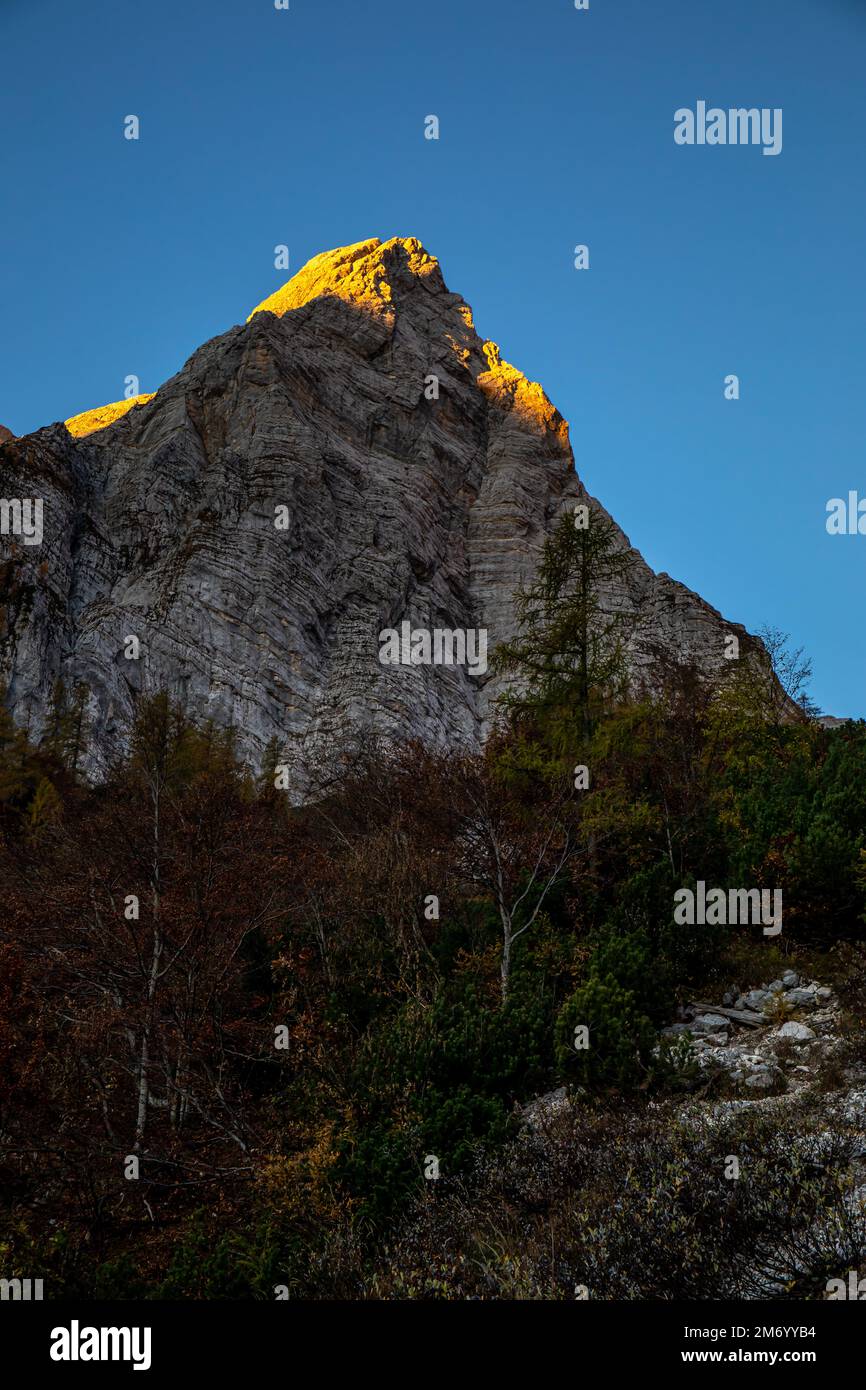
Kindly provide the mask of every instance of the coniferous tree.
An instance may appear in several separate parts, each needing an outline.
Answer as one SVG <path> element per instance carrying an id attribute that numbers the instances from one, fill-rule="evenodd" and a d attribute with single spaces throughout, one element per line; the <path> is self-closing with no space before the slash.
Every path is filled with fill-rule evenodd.
<path id="1" fill-rule="evenodd" d="M 56 677 L 49 699 L 47 722 L 40 746 L 55 763 L 73 775 L 77 774 L 85 746 L 87 730 L 86 710 L 89 691 L 86 685 L 80 682 L 75 685 L 71 698 L 61 677 Z"/>
<path id="2" fill-rule="evenodd" d="M 617 589 L 621 588 L 632 562 L 613 523 L 604 514 L 580 505 L 572 518 L 566 515 L 546 542 L 534 582 L 517 595 L 518 636 L 500 646 L 494 656 L 494 670 L 515 675 L 517 686 L 503 697 L 502 704 L 515 723 L 535 722 L 558 753 L 589 737 L 605 705 L 621 692 L 626 678 L 623 645 L 625 614 L 615 606 Z"/>

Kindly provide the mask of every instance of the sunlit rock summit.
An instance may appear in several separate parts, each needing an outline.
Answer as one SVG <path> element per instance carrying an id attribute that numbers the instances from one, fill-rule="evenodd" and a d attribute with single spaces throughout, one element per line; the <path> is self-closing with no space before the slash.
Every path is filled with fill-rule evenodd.
<path id="1" fill-rule="evenodd" d="M 373 239 L 317 256 L 238 326 L 207 343 L 157 393 L 93 410 L 0 445 L 0 497 L 44 498 L 44 538 L 38 547 L 0 536 L 0 672 L 15 719 L 39 733 L 54 679 L 89 687 L 94 773 L 121 742 L 139 692 L 167 689 L 197 717 L 237 726 L 241 751 L 256 765 L 272 736 L 299 769 L 370 733 L 476 746 L 486 735 L 496 680 L 462 666 L 381 664 L 378 635 L 383 628 L 487 629 L 490 649 L 513 632 L 515 589 L 534 571 L 543 541 L 565 510 L 588 498 L 574 467 L 567 424 L 537 385 L 503 360 L 497 345 L 478 336 L 469 304 L 446 287 L 438 261 L 414 238 Z M 747 635 L 666 574 L 655 575 L 635 551 L 627 588 L 609 600 L 633 613 L 630 655 L 635 663 L 650 642 L 721 669 L 726 631 Z M 130 636 L 139 638 L 140 659 L 127 659 Z"/>

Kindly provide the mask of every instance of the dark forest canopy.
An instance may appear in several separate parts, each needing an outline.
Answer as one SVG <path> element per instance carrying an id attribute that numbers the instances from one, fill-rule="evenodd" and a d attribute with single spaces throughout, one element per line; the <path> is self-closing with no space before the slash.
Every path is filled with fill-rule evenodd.
<path id="1" fill-rule="evenodd" d="M 237 762 L 231 731 L 194 728 L 164 694 L 141 702 L 127 753 L 97 788 L 79 776 L 84 696 L 55 691 L 54 716 L 39 747 L 6 720 L 0 724 L 0 828 L 4 909 L 0 931 L 0 1167 L 7 1206 L 1 1238 L 12 1265 L 88 1294 L 271 1296 L 274 1285 L 325 1296 L 367 1289 L 370 1264 L 424 1191 L 431 1155 L 446 1180 L 461 1180 L 512 1141 L 519 1106 L 558 1085 L 583 1085 L 589 1106 L 630 1107 L 668 1094 L 674 1081 L 655 1045 L 679 998 L 749 960 L 757 962 L 861 939 L 866 905 L 866 724 L 826 730 L 813 718 L 774 717 L 759 678 L 743 673 L 719 690 L 693 669 L 667 661 L 648 668 L 641 692 L 592 705 L 591 718 L 563 718 L 574 691 L 557 674 L 556 697 L 512 708 L 482 757 L 415 747 L 370 751 L 350 764 L 325 799 L 297 808 L 275 787 L 272 767 L 256 778 Z M 676 927 L 673 893 L 698 881 L 784 890 L 785 934 L 770 945 L 756 928 Z M 569 1046 L 575 1022 L 589 1023 L 598 1046 L 580 1055 Z"/>

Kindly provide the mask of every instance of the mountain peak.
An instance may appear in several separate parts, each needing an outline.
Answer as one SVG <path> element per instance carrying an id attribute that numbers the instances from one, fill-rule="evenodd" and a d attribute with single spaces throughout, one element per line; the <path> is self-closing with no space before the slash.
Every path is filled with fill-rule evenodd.
<path id="1" fill-rule="evenodd" d="M 519 591 L 535 572 L 546 540 L 566 514 L 592 502 L 576 473 L 566 423 L 539 385 L 505 361 L 496 343 L 477 334 L 468 303 L 446 286 L 438 263 L 415 237 L 365 240 L 315 257 L 250 317 L 202 346 L 142 410 L 143 396 L 88 411 L 0 451 L 0 497 L 41 497 L 49 520 L 42 548 L 22 547 L 0 629 L 0 675 L 10 711 L 22 728 L 45 729 L 54 682 L 89 688 L 89 770 L 101 771 L 121 745 L 141 690 L 167 690 L 195 718 L 239 729 L 239 750 L 257 767 L 274 738 L 290 766 L 300 799 L 357 738 L 420 739 L 435 746 L 482 746 L 507 678 L 458 663 L 383 661 L 378 636 L 385 630 L 484 634 L 490 651 L 515 637 Z M 636 671 L 658 647 L 712 672 L 725 667 L 725 633 L 742 630 L 631 552 L 628 582 L 606 588 L 602 606 L 631 618 L 624 655 Z M 124 658 L 129 634 L 141 644 L 142 664 Z"/>
<path id="2" fill-rule="evenodd" d="M 407 288 L 415 281 L 425 282 L 429 287 L 447 293 L 437 259 L 429 254 L 417 238 L 394 237 L 384 242 L 376 237 L 322 253 L 310 259 L 289 281 L 254 308 L 248 317 L 247 322 L 260 312 L 270 312 L 280 316 L 324 295 L 334 296 L 377 313 L 388 313 L 399 287 Z"/>
<path id="3" fill-rule="evenodd" d="M 458 294 L 448 291 L 439 263 L 416 237 L 393 237 L 384 242 L 376 237 L 319 254 L 306 263 L 295 276 L 253 310 L 246 322 L 265 311 L 280 316 L 323 297 L 334 297 L 375 317 L 392 332 L 397 309 L 407 309 L 422 340 L 440 338 L 457 360 L 470 369 L 483 393 L 510 408 L 532 426 L 556 430 L 567 446 L 567 425 L 551 403 L 542 388 L 502 358 L 497 343 L 482 340 L 475 327 L 471 306 Z"/>

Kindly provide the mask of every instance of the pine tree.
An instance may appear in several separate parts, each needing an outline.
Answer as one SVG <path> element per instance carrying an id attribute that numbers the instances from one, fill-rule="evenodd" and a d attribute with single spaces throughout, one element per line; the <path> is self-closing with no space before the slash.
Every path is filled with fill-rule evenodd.
<path id="1" fill-rule="evenodd" d="M 62 678 L 58 677 L 52 687 L 45 730 L 39 747 L 57 764 L 75 776 L 83 753 L 86 740 L 86 710 L 89 693 L 87 686 L 81 682 L 75 686 L 71 701 Z"/>
<path id="2" fill-rule="evenodd" d="M 614 524 L 602 513 L 583 506 L 573 518 L 565 516 L 546 542 L 534 583 L 517 594 L 518 637 L 500 646 L 494 656 L 494 670 L 515 675 L 515 687 L 501 698 L 504 707 L 515 723 L 534 722 L 559 751 L 589 738 L 604 707 L 621 692 L 625 682 L 623 647 L 624 614 L 602 608 L 602 595 L 624 581 L 632 562 L 629 552 L 624 550 Z"/>
<path id="3" fill-rule="evenodd" d="M 76 776 L 87 738 L 87 707 L 89 696 L 89 689 L 82 681 L 75 685 L 70 713 L 70 733 L 68 747 L 68 770 Z"/>
<path id="4" fill-rule="evenodd" d="M 0 809 L 8 809 L 15 813 L 21 812 L 26 808 L 39 777 L 36 751 L 31 745 L 25 732 L 17 727 L 5 704 L 5 687 L 0 686 Z"/>

